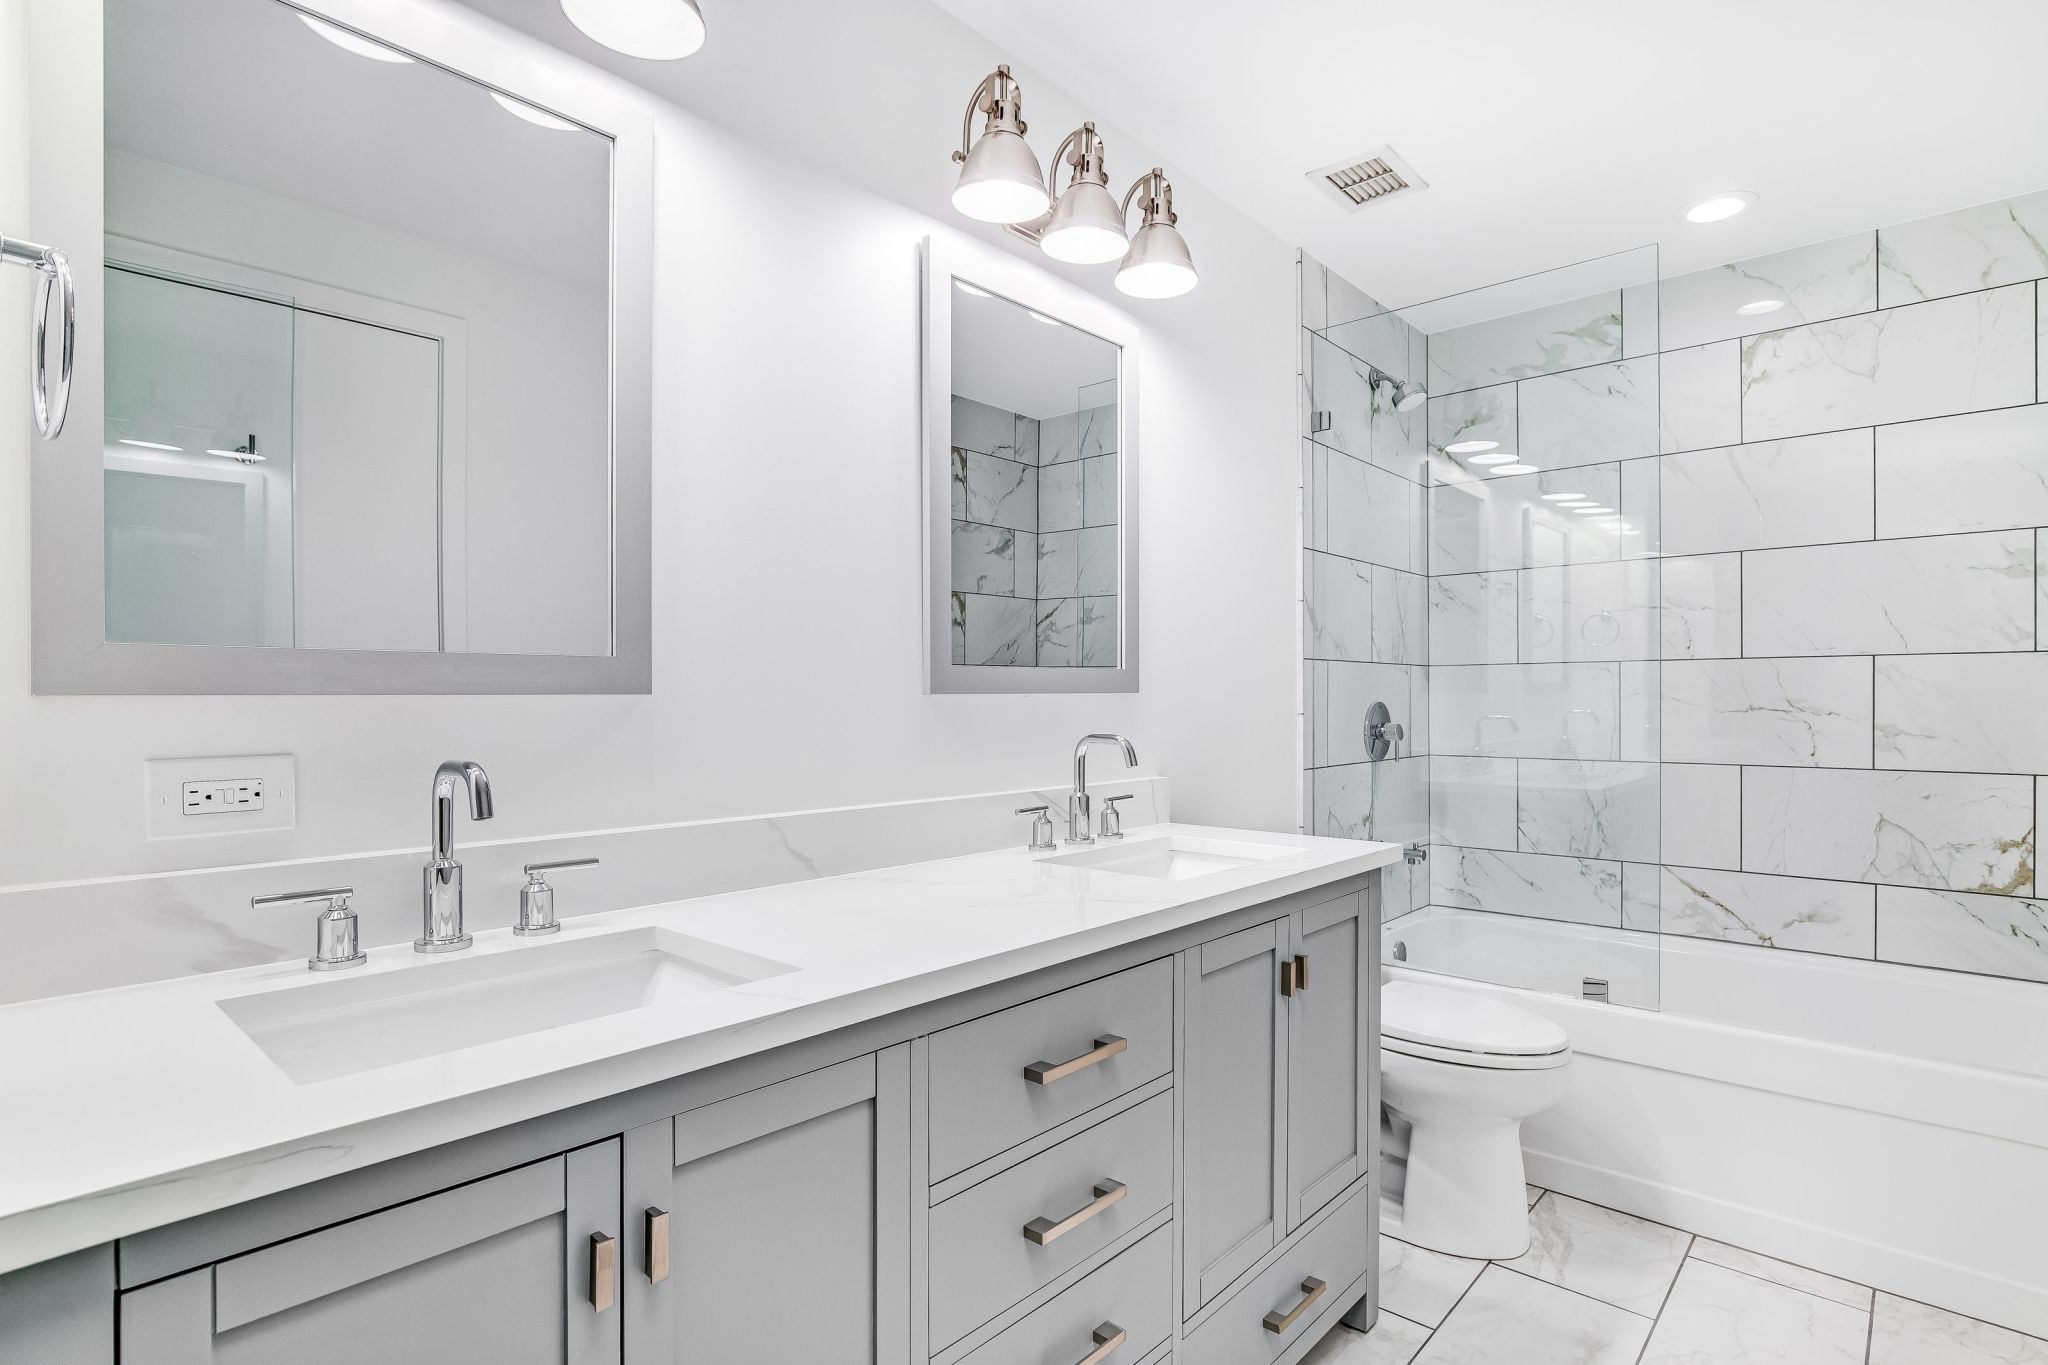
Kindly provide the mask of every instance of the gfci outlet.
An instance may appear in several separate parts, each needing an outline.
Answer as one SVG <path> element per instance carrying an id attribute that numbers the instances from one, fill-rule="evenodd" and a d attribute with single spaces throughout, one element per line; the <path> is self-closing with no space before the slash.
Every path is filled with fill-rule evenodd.
<path id="1" fill-rule="evenodd" d="M 146 838 L 155 840 L 256 833 L 295 827 L 295 761 L 292 755 L 268 755 L 158 759 L 145 761 Z"/>

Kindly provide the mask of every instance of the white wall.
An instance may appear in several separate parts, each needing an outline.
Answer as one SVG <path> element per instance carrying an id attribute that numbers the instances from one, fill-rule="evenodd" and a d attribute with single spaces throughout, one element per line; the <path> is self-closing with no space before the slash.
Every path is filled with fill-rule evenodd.
<path id="1" fill-rule="evenodd" d="M 654 519 L 655 695 L 605 698 L 31 698 L 28 694 L 28 424 L 25 385 L 0 378 L 0 885 L 424 844 L 426 779 L 437 760 L 455 754 L 485 762 L 496 781 L 499 837 L 1058 782 L 1074 737 L 1097 728 L 1130 733 L 1149 769 L 1175 775 L 1176 817 L 1286 829 L 1294 826 L 1296 463 L 1293 441 L 1294 276 L 1289 248 L 1189 185 L 1176 186 L 1205 284 L 1183 300 L 1134 308 L 1144 329 L 1143 692 L 1123 697 L 930 697 L 921 692 L 917 240 L 960 228 L 740 142 L 698 115 L 667 108 L 659 118 Z M 865 165 L 931 182 L 927 202 L 944 203 L 948 116 L 906 139 L 859 126 L 865 104 L 890 105 L 909 87 L 952 112 L 998 54 L 921 0 L 857 7 L 895 62 L 839 66 L 832 115 L 821 120 L 813 86 L 806 116 L 846 142 L 873 139 Z M 269 751 L 299 756 L 298 828 L 290 833 L 150 845 L 142 839 L 141 760 L 152 756 Z M 0 229 L 27 234 L 24 1 L 0 0 Z M 22 374 L 28 272 L 0 281 L 0 377 Z M 1050 132 L 1074 109 L 1041 82 L 1032 87 L 1037 126 Z M 1150 163 L 1143 150 L 1120 143 L 1120 174 Z M 1109 271 L 1064 272 L 1106 289 Z M 781 8 L 825 13 L 822 0 Z"/>

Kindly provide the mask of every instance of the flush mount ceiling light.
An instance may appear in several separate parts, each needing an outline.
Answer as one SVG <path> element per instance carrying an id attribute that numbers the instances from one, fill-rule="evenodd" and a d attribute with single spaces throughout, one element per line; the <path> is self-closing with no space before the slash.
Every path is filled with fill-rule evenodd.
<path id="1" fill-rule="evenodd" d="M 350 53 L 377 61 L 395 64 L 408 64 L 413 60 L 410 56 L 338 25 L 303 12 L 299 17 L 308 28 L 334 45 Z"/>
<path id="2" fill-rule="evenodd" d="M 562 10 L 576 28 L 595 41 L 625 55 L 652 60 L 674 60 L 690 56 L 702 47 L 707 33 L 697 0 L 561 0 Z"/>
<path id="3" fill-rule="evenodd" d="M 1442 447 L 1446 453 L 1456 455 L 1480 453 L 1497 449 L 1500 443 L 1490 440 L 1466 440 L 1452 443 Z"/>
<path id="4" fill-rule="evenodd" d="M 1683 215 L 1687 221 L 1698 224 L 1717 222 L 1732 218 L 1758 203 L 1758 196 L 1749 191 L 1724 191 L 1700 199 L 1687 207 Z"/>
<path id="5" fill-rule="evenodd" d="M 1758 300 L 1740 306 L 1734 311 L 1743 316 L 1758 316 L 1775 312 L 1785 306 L 1785 299 L 1767 298 Z"/>
<path id="6" fill-rule="evenodd" d="M 503 109 L 521 119 L 540 128 L 557 131 L 578 131 L 579 125 L 497 91 L 490 91 L 490 97 Z"/>

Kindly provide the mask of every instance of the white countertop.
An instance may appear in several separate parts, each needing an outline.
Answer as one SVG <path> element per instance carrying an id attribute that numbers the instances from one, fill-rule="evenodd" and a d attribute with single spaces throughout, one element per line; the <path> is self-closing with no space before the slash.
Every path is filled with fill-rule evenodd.
<path id="1" fill-rule="evenodd" d="M 1400 858 L 1400 846 L 1171 824 L 1130 830 L 1125 847 L 1164 835 L 1262 845 L 1281 852 L 1265 861 L 1176 882 L 1059 865 L 1019 848 L 573 918 L 552 938 L 520 940 L 504 930 L 478 934 L 474 949 L 445 957 L 418 955 L 407 944 L 372 949 L 365 967 L 315 977 L 300 960 L 0 1007 L 0 1272 L 274 1192 L 866 1021 L 1387 865 Z M 220 1008 L 221 1001 L 330 981 L 413 971 L 649 925 L 790 965 L 795 971 L 474 1047 L 308 1084 L 294 1083 Z"/>

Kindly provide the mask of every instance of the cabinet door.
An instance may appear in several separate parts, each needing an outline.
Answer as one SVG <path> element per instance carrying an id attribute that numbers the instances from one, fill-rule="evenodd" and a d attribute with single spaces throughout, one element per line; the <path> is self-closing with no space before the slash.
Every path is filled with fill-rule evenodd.
<path id="1" fill-rule="evenodd" d="M 1371 1163 L 1370 1144 L 1377 1140 L 1377 1121 L 1368 1108 L 1367 1068 L 1371 1054 L 1370 988 L 1367 979 L 1370 933 L 1362 892 L 1306 908 L 1289 917 L 1298 981 L 1288 1004 L 1289 1017 L 1287 1206 L 1290 1232 L 1367 1171 Z"/>
<path id="2" fill-rule="evenodd" d="M 1184 1195 L 1184 1314 L 1191 1314 L 1271 1249 L 1285 1233 L 1284 1154 L 1287 1001 L 1280 995 L 1280 969 L 1291 958 L 1288 920 L 1259 925 L 1202 945 L 1183 954 L 1184 990 L 1183 1063 L 1179 1078 L 1183 1107 Z"/>
<path id="3" fill-rule="evenodd" d="M 909 1354 L 909 1211 L 908 1046 L 830 1066 L 627 1133 L 627 1357 L 635 1365 L 665 1360 L 687 1365 L 783 1361 L 805 1365 L 896 1365 Z"/>
<path id="4" fill-rule="evenodd" d="M 119 1304 L 121 1365 L 361 1365 L 447 1365 L 450 1361 L 487 1360 L 496 1365 L 620 1365 L 620 1334 L 616 1279 L 601 1280 L 596 1268 L 611 1261 L 598 1243 L 618 1233 L 620 1142 L 614 1139 L 362 1217 L 124 1293 Z"/>

